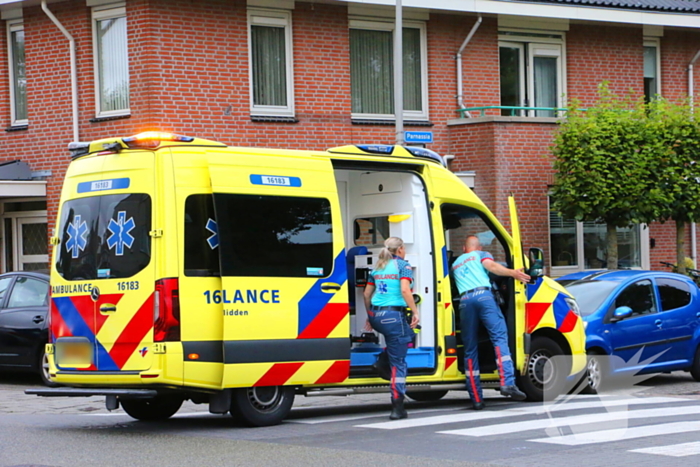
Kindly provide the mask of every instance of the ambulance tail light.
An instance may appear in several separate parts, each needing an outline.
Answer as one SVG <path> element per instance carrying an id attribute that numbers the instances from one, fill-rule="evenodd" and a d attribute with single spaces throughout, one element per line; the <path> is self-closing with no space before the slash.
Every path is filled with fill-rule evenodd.
<path id="1" fill-rule="evenodd" d="M 160 132 L 145 132 L 134 136 L 123 138 L 123 142 L 131 149 L 154 149 L 160 146 L 162 142 L 180 142 L 189 143 L 194 141 L 193 137 L 177 135 L 175 134 Z"/>
<path id="2" fill-rule="evenodd" d="M 179 284 L 177 278 L 169 278 L 156 281 L 155 287 L 154 306 L 154 342 L 176 341 L 180 341 L 180 314 L 179 291 Z"/>

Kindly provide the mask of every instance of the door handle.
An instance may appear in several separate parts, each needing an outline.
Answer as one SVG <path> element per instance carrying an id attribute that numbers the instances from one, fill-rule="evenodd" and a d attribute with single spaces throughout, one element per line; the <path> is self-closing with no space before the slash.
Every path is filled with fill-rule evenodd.
<path id="1" fill-rule="evenodd" d="M 662 327 L 662 320 L 658 319 L 656 320 L 655 321 L 655 325 L 660 328 Z"/>
<path id="2" fill-rule="evenodd" d="M 40 315 L 39 315 L 32 317 L 32 321 L 37 324 L 38 324 L 44 321 L 44 317 Z"/>
<path id="3" fill-rule="evenodd" d="M 110 304 L 104 304 L 100 306 L 100 313 L 106 314 L 107 313 L 112 313 L 116 311 L 116 305 Z"/>
<path id="4" fill-rule="evenodd" d="M 341 285 L 334 283 L 329 283 L 323 283 L 321 286 L 321 290 L 324 291 L 336 291 L 341 289 Z"/>

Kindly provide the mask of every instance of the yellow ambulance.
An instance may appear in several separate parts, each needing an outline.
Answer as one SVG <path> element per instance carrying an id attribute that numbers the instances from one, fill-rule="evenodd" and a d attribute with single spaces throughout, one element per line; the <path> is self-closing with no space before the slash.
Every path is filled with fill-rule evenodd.
<path id="1" fill-rule="evenodd" d="M 529 260 L 523 254 L 513 200 L 511 204 L 512 236 L 463 182 L 445 167 L 443 157 L 425 148 L 384 145 L 351 145 L 319 152 L 228 147 L 221 143 L 190 137 L 154 132 L 69 145 L 73 157 L 65 177 L 54 237 L 51 276 L 50 342 L 47 346 L 51 379 L 63 387 L 28 391 L 43 396 L 105 395 L 108 409 L 122 408 L 132 417 L 143 420 L 164 419 L 174 414 L 185 400 L 208 404 L 212 413 L 229 413 L 253 426 L 278 424 L 290 411 L 295 395 L 333 395 L 388 391 L 387 382 L 378 376 L 374 364 L 384 344 L 380 335 L 363 331 L 366 314 L 361 296 L 364 283 L 386 237 L 402 237 L 414 274 L 422 327 L 408 351 L 408 396 L 416 400 L 438 400 L 450 390 L 465 390 L 456 293 L 448 272 L 467 235 L 477 235 L 485 249 L 506 266 L 524 268 L 537 279 L 527 286 L 508 278 L 494 278 L 493 285 L 506 320 L 519 385 L 533 401 L 559 391 L 585 368 L 584 328 L 574 299 L 554 281 L 542 275 L 542 250 L 531 249 Z M 479 345 L 484 387 L 499 387 L 492 345 L 485 334 Z"/>

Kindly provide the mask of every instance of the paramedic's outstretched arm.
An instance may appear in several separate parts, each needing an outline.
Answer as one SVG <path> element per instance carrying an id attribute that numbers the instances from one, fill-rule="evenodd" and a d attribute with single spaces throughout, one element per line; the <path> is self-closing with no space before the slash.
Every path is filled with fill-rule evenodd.
<path id="1" fill-rule="evenodd" d="M 511 277 L 522 282 L 527 283 L 530 281 L 530 276 L 524 273 L 522 269 L 516 270 L 505 267 L 498 263 L 489 259 L 487 259 L 482 262 L 482 264 L 488 271 L 500 276 Z"/>
<path id="2" fill-rule="evenodd" d="M 419 322 L 419 316 L 417 308 L 413 298 L 413 295 L 411 289 L 411 281 L 408 279 L 401 279 L 401 292 L 402 296 L 406 302 L 407 306 L 411 309 L 412 315 L 410 326 L 411 328 L 415 328 Z"/>
<path id="3" fill-rule="evenodd" d="M 369 311 L 371 306 L 371 298 L 374 292 L 375 288 L 375 284 L 367 284 L 364 291 L 363 295 L 365 308 L 366 311 Z M 365 331 L 372 331 L 372 328 L 369 322 L 369 319 L 367 319 L 365 325 Z"/>

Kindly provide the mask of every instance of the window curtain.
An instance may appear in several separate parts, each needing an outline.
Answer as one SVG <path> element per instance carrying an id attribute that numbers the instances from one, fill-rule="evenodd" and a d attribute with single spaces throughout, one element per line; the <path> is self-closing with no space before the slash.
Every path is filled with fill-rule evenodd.
<path id="1" fill-rule="evenodd" d="M 645 98 L 647 102 L 659 93 L 657 83 L 657 48 L 650 46 L 644 46 L 644 60 L 643 64 L 644 74 L 644 86 Z"/>
<path id="2" fill-rule="evenodd" d="M 253 92 L 253 104 L 261 106 L 287 106 L 287 100 L 285 29 L 281 27 L 251 26 L 252 62 Z"/>
<path id="3" fill-rule="evenodd" d="M 383 31 L 350 29 L 351 84 L 352 106 L 352 113 L 377 114 L 394 114 L 393 69 L 393 37 L 391 31 Z M 413 111 L 422 111 L 422 62 L 420 42 L 420 30 L 413 28 L 403 28 L 403 52 L 404 110 Z"/>
<path id="4" fill-rule="evenodd" d="M 557 107 L 557 59 L 552 57 L 534 57 L 534 91 L 535 107 Z M 539 117 L 555 117 L 555 111 L 535 111 L 535 115 Z"/>
<path id="5" fill-rule="evenodd" d="M 13 120 L 27 120 L 27 114 L 26 82 L 25 61 L 24 32 L 25 31 L 21 30 L 11 32 L 12 59 L 13 75 L 14 105 L 15 114 Z"/>
<path id="6" fill-rule="evenodd" d="M 97 21 L 98 62 L 101 112 L 129 109 L 129 82 L 127 40 L 127 25 L 125 17 Z"/>

